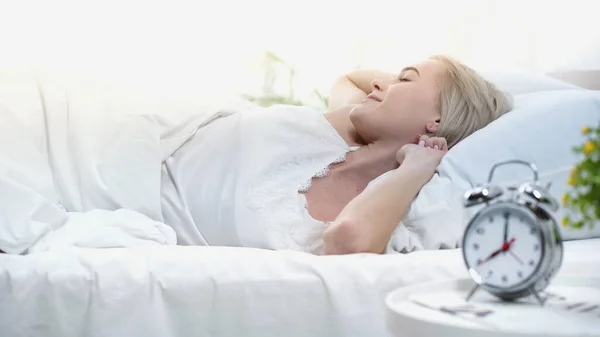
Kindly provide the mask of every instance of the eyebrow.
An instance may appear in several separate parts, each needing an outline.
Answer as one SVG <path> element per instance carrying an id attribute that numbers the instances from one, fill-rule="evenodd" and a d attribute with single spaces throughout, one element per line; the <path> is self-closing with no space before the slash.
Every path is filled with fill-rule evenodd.
<path id="1" fill-rule="evenodd" d="M 410 66 L 408 67 L 406 67 L 401 70 L 401 73 L 406 73 L 404 72 L 412 71 L 416 72 L 419 76 L 420 78 L 420 74 L 417 68 Z"/>

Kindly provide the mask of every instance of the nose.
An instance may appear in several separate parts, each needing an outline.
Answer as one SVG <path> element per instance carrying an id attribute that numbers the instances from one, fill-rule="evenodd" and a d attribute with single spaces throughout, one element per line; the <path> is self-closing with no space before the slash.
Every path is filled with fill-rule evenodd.
<path id="1" fill-rule="evenodd" d="M 379 91 L 383 91 L 384 89 L 384 84 L 382 80 L 378 79 L 375 79 L 371 81 L 371 85 L 372 91 L 376 91 L 375 90 Z"/>

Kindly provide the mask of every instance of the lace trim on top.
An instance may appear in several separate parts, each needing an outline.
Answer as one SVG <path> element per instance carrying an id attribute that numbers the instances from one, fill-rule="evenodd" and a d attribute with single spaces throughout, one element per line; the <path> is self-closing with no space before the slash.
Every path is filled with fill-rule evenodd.
<path id="1" fill-rule="evenodd" d="M 286 136 L 275 139 L 282 148 L 270 161 L 270 165 L 266 166 L 250 183 L 248 187 L 247 204 L 248 208 L 255 211 L 261 224 L 265 229 L 269 238 L 271 249 L 289 249 L 312 252 L 322 240 L 322 234 L 325 228 L 323 223 L 315 220 L 307 223 L 305 215 L 305 203 L 299 204 L 299 200 L 305 200 L 302 191 L 307 191 L 314 177 L 323 177 L 328 174 L 330 165 L 344 161 L 347 153 L 353 151 L 324 117 L 319 112 L 316 120 L 304 114 L 292 114 L 285 117 L 286 121 L 281 125 L 294 125 L 290 132 L 286 132 Z"/>
<path id="2" fill-rule="evenodd" d="M 336 159 L 331 163 L 317 172 L 314 176 L 309 179 L 301 184 L 298 190 L 299 193 L 307 193 L 310 188 L 312 184 L 312 180 L 317 178 L 321 178 L 325 177 L 329 175 L 331 166 L 341 163 L 346 161 L 346 157 L 348 153 L 355 151 L 360 147 L 356 146 L 354 147 L 349 147 L 349 150 L 343 154 L 343 155 Z"/>
<path id="3" fill-rule="evenodd" d="M 326 222 L 314 219 L 309 212 L 306 197 L 303 193 L 306 193 L 311 186 L 313 178 L 314 179 L 326 177 L 329 173 L 332 165 L 345 162 L 347 154 L 358 149 L 360 147 L 350 147 L 348 151 L 324 168 L 319 171 L 310 179 L 302 185 L 298 192 L 301 204 L 300 206 L 303 210 L 303 216 L 304 220 L 303 225 L 306 230 L 306 242 L 305 244 L 308 252 L 319 255 L 321 255 L 323 250 L 323 242 L 322 237 L 325 229 L 331 225 L 331 222 Z"/>

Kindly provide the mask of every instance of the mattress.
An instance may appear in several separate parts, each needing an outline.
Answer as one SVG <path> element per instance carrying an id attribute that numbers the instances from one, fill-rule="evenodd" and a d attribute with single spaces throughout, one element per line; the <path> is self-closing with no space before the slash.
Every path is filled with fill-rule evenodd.
<path id="1" fill-rule="evenodd" d="M 63 337 L 78 336 L 143 336 L 147 337 L 204 336 L 390 336 L 385 325 L 384 297 L 387 293 L 398 287 L 425 282 L 467 277 L 460 250 L 423 251 L 407 254 L 380 255 L 360 254 L 341 256 L 317 256 L 291 251 L 272 251 L 247 248 L 162 246 L 154 247 L 101 249 L 73 248 L 24 256 L 0 255 L 0 336 L 58 336 Z M 564 262 L 559 275 L 600 276 L 600 238 L 566 242 Z"/>

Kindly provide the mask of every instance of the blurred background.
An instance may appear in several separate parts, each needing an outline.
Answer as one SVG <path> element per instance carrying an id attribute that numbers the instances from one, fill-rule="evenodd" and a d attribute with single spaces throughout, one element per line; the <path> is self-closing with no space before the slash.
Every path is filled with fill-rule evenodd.
<path id="1" fill-rule="evenodd" d="M 592 0 L 450 0 L 319 0 L 233 0 L 161 1 L 108 0 L 98 1 L 72 0 L 0 0 L 0 70 L 48 72 L 65 76 L 75 75 L 110 81 L 115 85 L 162 94 L 242 95 L 265 105 L 277 102 L 305 104 L 322 107 L 332 83 L 337 76 L 356 68 L 376 68 L 395 72 L 406 65 L 437 53 L 448 54 L 479 70 L 513 70 L 543 73 L 582 69 L 600 69 L 600 1 Z"/>

